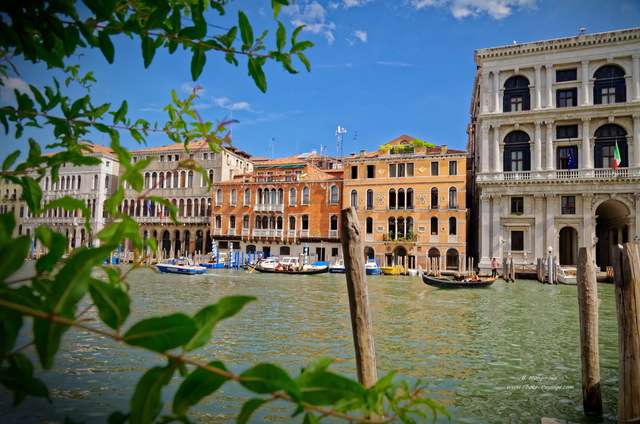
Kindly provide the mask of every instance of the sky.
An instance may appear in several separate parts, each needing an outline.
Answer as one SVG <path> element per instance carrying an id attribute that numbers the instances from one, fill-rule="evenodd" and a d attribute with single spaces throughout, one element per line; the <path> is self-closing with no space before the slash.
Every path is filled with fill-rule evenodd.
<path id="1" fill-rule="evenodd" d="M 238 67 L 226 63 L 220 54 L 209 53 L 203 75 L 195 82 L 191 80 L 189 55 L 179 50 L 173 56 L 159 50 L 150 68 L 144 69 L 139 41 L 122 36 L 114 39 L 116 54 L 114 64 L 109 64 L 98 50 L 84 52 L 77 60 L 86 71 L 93 70 L 98 81 L 90 90 L 94 103 L 109 103 L 116 106 L 126 99 L 130 117 L 163 123 L 167 116 L 162 107 L 171 102 L 171 89 L 186 98 L 197 83 L 201 88 L 196 107 L 203 119 L 211 121 L 238 120 L 230 127 L 234 147 L 257 157 L 278 158 L 314 151 L 339 158 L 361 150 L 371 151 L 404 134 L 432 143 L 462 150 L 466 149 L 471 95 L 475 74 L 474 51 L 479 49 L 573 36 L 583 27 L 590 34 L 640 26 L 640 0 L 376 0 L 296 0 L 292 6 L 284 7 L 279 19 L 290 33 L 296 25 L 307 25 L 297 40 L 311 40 L 315 46 L 305 52 L 312 66 L 308 73 L 300 62 L 294 61 L 299 74 L 290 74 L 275 62 L 265 66 L 268 88 L 263 94 L 247 75 L 246 63 L 242 58 Z M 269 0 L 237 0 L 231 3 L 226 17 L 210 19 L 209 24 L 225 28 L 235 25 L 238 9 L 245 11 L 257 34 L 268 28 L 273 35 L 276 29 Z M 30 83 L 40 88 L 51 83 L 52 72 L 39 65 L 21 64 L 18 74 L 4 79 L 5 87 L 0 89 L 0 100 L 3 105 L 14 104 L 11 95 L 13 87 L 23 91 Z M 16 149 L 26 149 L 28 136 L 44 144 L 52 142 L 50 132 L 29 131 L 17 141 L 12 134 L 0 133 L 0 160 Z M 129 150 L 171 143 L 164 135 L 152 135 L 142 147 L 124 133 L 121 141 Z M 109 139 L 96 133 L 88 141 L 108 145 Z M 346 129 L 339 144 L 336 135 L 339 126 Z M 218 34 L 220 29 L 210 27 L 211 35 Z"/>

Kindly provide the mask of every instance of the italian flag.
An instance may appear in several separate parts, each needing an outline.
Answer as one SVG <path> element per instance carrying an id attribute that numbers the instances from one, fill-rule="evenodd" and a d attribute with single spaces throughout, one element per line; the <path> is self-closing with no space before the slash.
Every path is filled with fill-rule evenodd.
<path id="1" fill-rule="evenodd" d="M 615 149 L 613 166 L 613 169 L 615 169 L 619 167 L 621 163 L 621 157 L 618 145 L 616 140 Z"/>

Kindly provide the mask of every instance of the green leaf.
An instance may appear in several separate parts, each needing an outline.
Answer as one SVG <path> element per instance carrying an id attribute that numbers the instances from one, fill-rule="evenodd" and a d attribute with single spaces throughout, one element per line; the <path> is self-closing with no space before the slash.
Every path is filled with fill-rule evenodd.
<path id="1" fill-rule="evenodd" d="M 92 299 L 98 310 L 99 316 L 103 322 L 111 328 L 117 330 L 126 320 L 130 312 L 130 298 L 128 294 L 121 289 L 107 283 L 95 279 L 91 279 L 89 288 Z"/>
<path id="2" fill-rule="evenodd" d="M 91 219 L 91 211 L 84 202 L 83 200 L 75 198 L 68 196 L 64 196 L 64 197 L 57 199 L 52 200 L 43 207 L 42 211 L 45 212 L 49 210 L 53 210 L 59 208 L 69 211 L 74 211 L 79 209 L 82 213 L 85 219 L 85 226 L 89 231 L 89 222 Z"/>
<path id="3" fill-rule="evenodd" d="M 266 363 L 261 363 L 247 370 L 240 375 L 240 384 L 252 392 L 262 394 L 269 394 L 277 392 L 281 390 L 285 391 L 294 401 L 299 401 L 301 397 L 300 391 L 297 385 L 283 369 L 272 364 Z"/>
<path id="4" fill-rule="evenodd" d="M 63 256 L 67 247 L 67 238 L 62 234 L 53 230 L 49 227 L 38 227 L 35 231 L 36 238 L 41 241 L 43 245 L 47 248 L 47 254 L 39 258 L 36 263 L 36 271 L 40 274 L 52 271 L 54 267 Z"/>
<path id="5" fill-rule="evenodd" d="M 236 315 L 247 303 L 257 299 L 251 296 L 231 296 L 220 299 L 217 303 L 206 307 L 197 312 L 193 319 L 197 327 L 197 331 L 189 342 L 185 346 L 185 351 L 191 351 L 206 344 L 211 337 L 211 333 L 216 324 L 223 319 Z"/>
<path id="6" fill-rule="evenodd" d="M 186 378 L 180 386 L 175 395 L 173 403 L 173 412 L 179 415 L 184 415 L 188 407 L 198 404 L 204 397 L 208 396 L 220 388 L 229 378 L 198 367 Z M 226 371 L 226 368 L 222 362 L 218 361 L 213 361 L 208 364 L 209 366 L 221 369 Z"/>
<path id="7" fill-rule="evenodd" d="M 300 52 L 296 54 L 298 57 L 305 66 L 306 69 L 309 73 L 311 70 L 311 66 L 309 61 L 303 53 Z"/>
<path id="8" fill-rule="evenodd" d="M 278 52 L 282 52 L 283 49 L 286 43 L 286 30 L 284 26 L 281 22 L 278 22 L 278 28 L 276 34 L 276 41 Z"/>
<path id="9" fill-rule="evenodd" d="M 114 117 L 113 123 L 116 124 L 121 121 L 125 123 L 125 118 L 128 110 L 128 106 L 126 100 L 124 100 L 121 105 L 121 106 L 117 112 L 113 113 Z"/>
<path id="10" fill-rule="evenodd" d="M 250 56 L 248 62 L 248 70 L 249 74 L 253 79 L 256 85 L 262 92 L 266 92 L 267 88 L 266 76 L 265 75 L 260 62 L 257 58 Z"/>
<path id="11" fill-rule="evenodd" d="M 302 400 L 315 406 L 326 405 L 333 405 L 339 402 L 348 402 L 365 396 L 366 392 L 365 388 L 357 382 L 342 376 L 324 370 L 315 372 L 305 372 L 295 379 L 302 393 Z M 353 404 L 353 409 L 357 406 Z"/>
<path id="12" fill-rule="evenodd" d="M 9 357 L 10 366 L 5 368 L 0 368 L 0 382 L 10 390 L 14 392 L 14 406 L 20 404 L 24 398 L 28 395 L 45 398 L 50 400 L 48 390 L 42 381 L 33 377 L 33 366 L 28 358 L 20 353 Z"/>
<path id="13" fill-rule="evenodd" d="M 18 150 L 7 156 L 3 162 L 2 169 L 2 171 L 6 171 L 14 164 L 16 159 L 20 156 L 21 152 L 22 151 Z"/>
<path id="14" fill-rule="evenodd" d="M 0 214 L 0 246 L 6 243 L 11 242 L 12 238 L 13 231 L 16 225 L 15 214 L 10 212 Z"/>
<path id="15" fill-rule="evenodd" d="M 240 10 L 238 13 L 239 27 L 241 33 L 241 37 L 243 44 L 242 50 L 249 50 L 253 44 L 254 40 L 253 35 L 253 31 L 250 23 L 244 12 Z"/>
<path id="16" fill-rule="evenodd" d="M 311 412 L 307 412 L 305 415 L 303 422 L 303 424 L 320 424 L 320 422 L 317 416 Z"/>
<path id="17" fill-rule="evenodd" d="M 1 244 L 0 245 L 0 282 L 4 282 L 7 278 L 13 274 L 23 265 L 24 261 L 28 254 L 31 244 L 31 240 L 26 236 L 20 236 L 12 240 Z M 3 218 L 3 222 L 7 222 L 7 218 Z"/>
<path id="18" fill-rule="evenodd" d="M 244 403 L 240 412 L 236 420 L 236 424 L 246 424 L 254 412 L 265 403 L 270 401 L 266 399 L 253 398 L 255 399 L 250 399 Z"/>
<path id="19" fill-rule="evenodd" d="M 145 373 L 136 385 L 134 393 L 131 399 L 131 411 L 129 421 L 130 424 L 148 424 L 153 422 L 160 412 L 163 404 L 161 397 L 162 388 L 170 382 L 176 367 L 172 364 L 166 367 L 155 367 Z"/>
<path id="20" fill-rule="evenodd" d="M 203 48 L 198 46 L 193 48 L 193 54 L 191 62 L 191 70 L 192 78 L 195 82 L 201 74 L 203 69 L 206 62 L 206 57 L 205 52 Z"/>
<path id="21" fill-rule="evenodd" d="M 105 209 L 110 215 L 114 216 L 116 215 L 118 206 L 121 205 L 124 199 L 124 188 L 120 187 L 117 191 L 106 200 L 105 205 Z"/>
<path id="22" fill-rule="evenodd" d="M 155 54 L 156 46 L 154 40 L 150 37 L 146 35 L 141 35 L 141 41 L 145 69 L 149 67 L 152 61 Z"/>
<path id="23" fill-rule="evenodd" d="M 192 338 L 196 331 L 196 326 L 193 320 L 186 315 L 179 313 L 166 316 L 146 319 L 139 322 L 129 329 L 123 337 L 124 342 L 130 345 L 143 347 L 158 352 L 163 352 L 181 346 Z"/>
<path id="24" fill-rule="evenodd" d="M 61 337 L 69 328 L 69 326 L 59 324 L 40 318 L 35 318 L 33 324 L 33 331 L 35 344 L 41 364 L 44 369 L 50 369 L 53 365 L 53 360 L 55 355 L 59 348 Z M 64 316 L 67 318 L 74 318 L 71 316 Z"/>
<path id="25" fill-rule="evenodd" d="M 114 57 L 115 52 L 113 44 L 107 32 L 103 30 L 98 33 L 98 38 L 100 49 L 105 57 L 109 63 L 113 63 Z"/>
<path id="26" fill-rule="evenodd" d="M 143 244 L 139 231 L 138 224 L 134 219 L 127 215 L 123 214 L 120 222 L 113 222 L 101 230 L 95 237 L 109 244 L 118 245 L 125 239 L 129 239 L 137 249 L 142 250 Z"/>
<path id="27" fill-rule="evenodd" d="M 27 176 L 21 177 L 21 185 L 23 189 L 23 195 L 28 206 L 31 211 L 35 213 L 39 212 L 42 198 L 42 190 L 37 181 L 31 177 Z"/>
<path id="28" fill-rule="evenodd" d="M 12 350 L 14 346 L 23 323 L 22 315 L 18 312 L 3 308 L 0 308 L 0 364 L 3 363 L 6 354 Z M 8 293 L 5 291 L 0 291 L 0 298 L 11 301 L 8 297 Z"/>

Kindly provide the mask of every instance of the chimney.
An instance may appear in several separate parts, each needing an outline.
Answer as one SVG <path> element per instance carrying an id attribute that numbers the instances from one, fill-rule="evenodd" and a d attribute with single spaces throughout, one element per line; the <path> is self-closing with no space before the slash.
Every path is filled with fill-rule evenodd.
<path id="1" fill-rule="evenodd" d="M 446 154 L 447 152 L 447 145 L 442 145 L 441 148 L 441 154 Z"/>
<path id="2" fill-rule="evenodd" d="M 360 157 L 363 158 L 365 157 L 366 151 L 367 150 L 361 150 L 360 153 Z"/>

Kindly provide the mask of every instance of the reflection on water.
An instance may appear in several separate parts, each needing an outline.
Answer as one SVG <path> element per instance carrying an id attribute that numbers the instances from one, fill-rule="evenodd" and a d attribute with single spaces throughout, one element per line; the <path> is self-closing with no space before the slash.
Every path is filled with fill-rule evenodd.
<path id="1" fill-rule="evenodd" d="M 405 379 L 425 381 L 431 396 L 450 411 L 456 423 L 539 423 L 543 415 L 585 423 L 614 422 L 617 386 L 617 337 L 615 303 L 612 285 L 600 285 L 600 348 L 605 418 L 587 420 L 582 413 L 578 311 L 576 288 L 568 286 L 549 286 L 530 281 L 507 283 L 499 280 L 490 289 L 470 290 L 443 290 L 425 286 L 418 277 L 368 276 L 378 369 L 381 374 L 394 370 Z M 355 377 L 354 357 L 344 275 L 286 276 L 250 273 L 243 270 L 210 270 L 202 276 L 178 276 L 143 270 L 134 274 L 130 282 L 133 301 L 131 323 L 145 317 L 180 311 L 191 314 L 224 296 L 254 294 L 259 300 L 248 304 L 239 315 L 219 324 L 210 344 L 194 353 L 201 362 L 220 358 L 233 372 L 240 372 L 252 364 L 264 361 L 275 363 L 293 372 L 316 358 L 327 356 L 335 359 L 332 369 Z M 139 372 L 162 362 L 160 356 L 106 341 L 100 336 L 72 329 L 56 363 L 56 372 L 43 377 L 51 387 L 55 399 L 52 406 L 41 400 L 27 400 L 25 408 L 13 411 L 8 393 L 0 392 L 0 410 L 6 423 L 60 421 L 64 415 L 88 422 L 103 422 L 114 409 L 128 410 L 127 402 Z M 248 394 L 235 384 L 229 384 L 197 408 L 196 418 L 204 423 L 232 422 Z M 257 415 L 255 422 L 281 420 L 292 411 L 285 405 L 276 404 Z M 166 391 L 165 399 L 169 400 L 177 388 L 175 384 Z M 449 422 L 442 416 L 437 422 Z"/>

